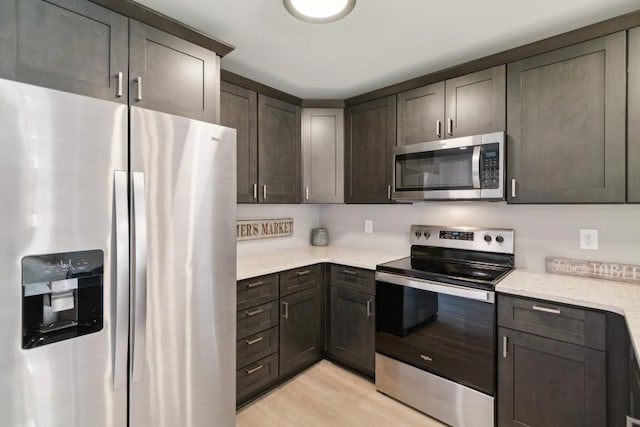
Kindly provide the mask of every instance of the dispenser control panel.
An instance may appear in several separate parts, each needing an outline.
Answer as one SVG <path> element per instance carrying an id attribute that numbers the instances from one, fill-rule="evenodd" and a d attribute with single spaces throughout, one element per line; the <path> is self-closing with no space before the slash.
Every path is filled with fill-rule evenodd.
<path id="1" fill-rule="evenodd" d="M 90 250 L 86 251 L 33 255 L 22 258 L 22 347 L 28 349 L 64 340 L 99 331 L 103 326 L 103 289 L 104 255 L 102 250 Z"/>

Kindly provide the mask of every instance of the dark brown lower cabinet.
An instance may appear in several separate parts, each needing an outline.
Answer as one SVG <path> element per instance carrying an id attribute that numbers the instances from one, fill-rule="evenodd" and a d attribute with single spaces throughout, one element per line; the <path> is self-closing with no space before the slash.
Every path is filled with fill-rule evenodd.
<path id="1" fill-rule="evenodd" d="M 375 359 L 375 296 L 331 285 L 330 294 L 330 337 L 329 352 L 333 358 L 351 367 L 369 375 L 374 375 Z"/>
<path id="2" fill-rule="evenodd" d="M 280 302 L 280 376 L 286 376 L 322 358 L 323 346 L 323 320 L 322 281 L 319 281 L 316 287 L 281 297 Z"/>
<path id="3" fill-rule="evenodd" d="M 499 338 L 503 347 L 499 356 L 498 369 L 498 426 L 564 427 L 581 426 L 607 426 L 606 359 L 606 352 L 505 328 L 498 328 Z"/>

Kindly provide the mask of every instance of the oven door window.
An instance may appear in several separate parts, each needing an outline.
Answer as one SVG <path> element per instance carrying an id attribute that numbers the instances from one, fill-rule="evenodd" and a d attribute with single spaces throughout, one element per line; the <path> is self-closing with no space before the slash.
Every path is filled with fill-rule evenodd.
<path id="1" fill-rule="evenodd" d="M 385 355 L 477 390 L 492 395 L 494 394 L 494 358 L 495 336 L 494 332 L 495 304 L 381 282 L 377 282 L 376 297 L 376 351 Z"/>
<path id="2" fill-rule="evenodd" d="M 395 191 L 453 190 L 458 189 L 473 189 L 473 180 L 472 165 L 473 147 L 460 147 L 462 148 L 447 149 L 407 154 L 399 154 L 395 156 Z"/>

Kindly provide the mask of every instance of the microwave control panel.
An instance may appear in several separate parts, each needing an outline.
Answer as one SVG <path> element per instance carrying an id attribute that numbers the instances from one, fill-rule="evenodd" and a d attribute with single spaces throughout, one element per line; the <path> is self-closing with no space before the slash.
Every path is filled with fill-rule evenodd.
<path id="1" fill-rule="evenodd" d="M 489 144 L 482 146 L 481 157 L 480 164 L 481 162 L 481 188 L 488 189 L 495 189 L 499 188 L 499 182 L 501 162 L 499 151 L 499 144 L 495 143 L 496 144 Z"/>

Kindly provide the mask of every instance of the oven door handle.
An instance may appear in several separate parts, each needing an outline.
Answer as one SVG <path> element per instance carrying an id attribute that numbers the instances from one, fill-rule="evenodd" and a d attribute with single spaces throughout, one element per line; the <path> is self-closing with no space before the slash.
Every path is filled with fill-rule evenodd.
<path id="1" fill-rule="evenodd" d="M 492 291 L 487 291 L 440 283 L 415 278 L 411 278 L 390 273 L 382 272 L 377 271 L 375 276 L 377 281 L 428 291 L 469 299 L 476 300 L 492 304 L 495 302 L 495 293 Z"/>
<path id="2" fill-rule="evenodd" d="M 480 175 L 481 159 L 480 153 L 481 155 L 481 146 L 477 145 L 473 147 L 472 160 L 472 173 L 473 189 L 481 189 Z"/>

